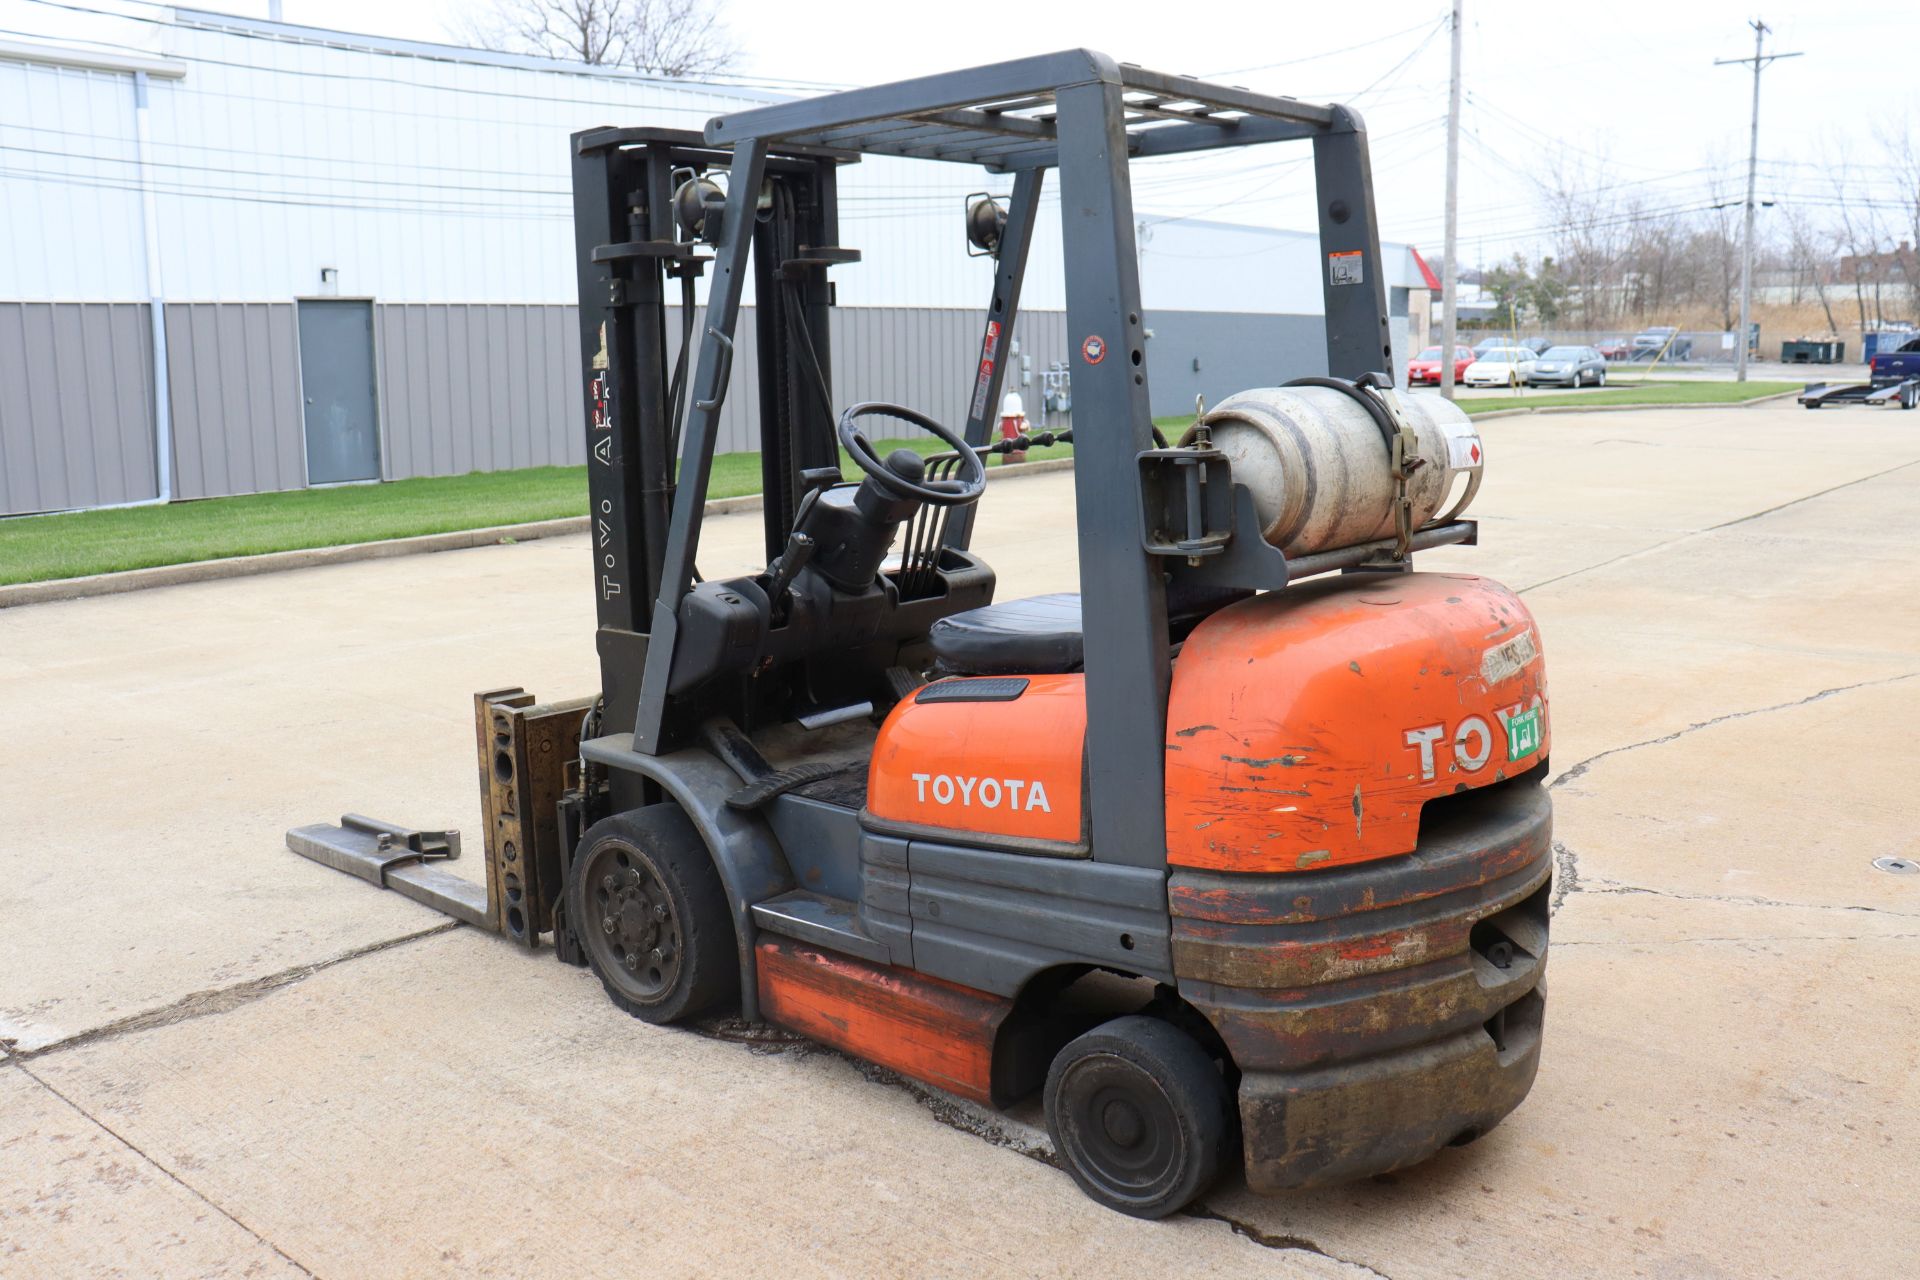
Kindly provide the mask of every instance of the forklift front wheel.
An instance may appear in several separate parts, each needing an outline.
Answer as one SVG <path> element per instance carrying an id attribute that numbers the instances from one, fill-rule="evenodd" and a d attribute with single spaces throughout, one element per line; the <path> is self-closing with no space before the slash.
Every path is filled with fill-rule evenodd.
<path id="1" fill-rule="evenodd" d="M 610 816 L 586 831 L 568 888 L 568 913 L 590 965 L 615 1005 L 646 1022 L 663 1024 L 684 1020 L 711 1008 L 739 989 L 738 954 L 725 892 L 702 838 L 676 804 L 664 803 Z"/>
<path id="2" fill-rule="evenodd" d="M 1067 1044 L 1053 1060 L 1045 1086 L 1045 1118 L 1060 1160 L 1085 1193 L 1100 1204 L 1135 1217 L 1157 1219 L 1179 1211 L 1207 1190 L 1220 1172 L 1235 1135 L 1235 1104 L 1219 1067 L 1193 1038 L 1167 1022 L 1147 1016 L 1128 1016 L 1105 1023 Z"/>

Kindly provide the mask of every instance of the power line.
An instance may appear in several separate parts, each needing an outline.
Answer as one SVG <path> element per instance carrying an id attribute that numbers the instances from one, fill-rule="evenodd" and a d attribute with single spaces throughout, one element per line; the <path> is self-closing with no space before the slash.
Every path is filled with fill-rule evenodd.
<path id="1" fill-rule="evenodd" d="M 1143 225 L 1149 228 L 1167 223 L 1192 220 L 1249 199 L 1270 187 L 1298 167 L 1311 162 L 1313 156 L 1307 155 L 1275 165 L 1279 171 L 1267 181 L 1236 196 L 1192 213 L 1146 220 Z M 1378 144 L 1428 126 L 1434 121 L 1425 120 L 1390 133 L 1373 136 L 1371 142 Z"/>
<path id="2" fill-rule="evenodd" d="M 1429 26 L 1434 20 L 1428 19 L 1365 42 L 1318 53 L 1267 64 L 1204 73 L 1203 78 L 1211 80 L 1222 76 L 1237 75 L 1269 70 L 1309 62 L 1321 61 L 1329 58 L 1386 43 Z M 1438 21 L 1445 22 L 1447 15 L 1442 15 Z"/>

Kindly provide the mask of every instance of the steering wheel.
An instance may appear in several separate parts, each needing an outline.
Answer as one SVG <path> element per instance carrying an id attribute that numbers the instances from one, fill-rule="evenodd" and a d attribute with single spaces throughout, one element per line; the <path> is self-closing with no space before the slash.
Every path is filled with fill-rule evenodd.
<path id="1" fill-rule="evenodd" d="M 906 499 L 943 507 L 968 505 L 978 501 L 986 486 L 986 470 L 977 452 L 955 433 L 920 412 L 885 402 L 866 402 L 853 405 L 841 415 L 838 425 L 838 440 L 862 471 L 882 490 L 896 499 Z M 960 473 L 952 480 L 924 482 L 904 476 L 887 465 L 857 424 L 860 419 L 873 416 L 891 417 L 924 429 L 958 453 Z"/>

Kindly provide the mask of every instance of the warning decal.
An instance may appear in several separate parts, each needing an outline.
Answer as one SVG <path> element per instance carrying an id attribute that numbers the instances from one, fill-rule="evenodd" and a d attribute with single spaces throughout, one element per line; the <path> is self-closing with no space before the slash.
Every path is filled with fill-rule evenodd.
<path id="1" fill-rule="evenodd" d="M 1329 254 L 1329 283 L 1334 286 L 1364 284 L 1363 253 L 1359 250 L 1334 252 Z"/>
<path id="2" fill-rule="evenodd" d="M 978 367 L 975 392 L 970 408 L 970 417 L 977 420 L 985 417 L 1001 328 L 999 321 L 989 321 L 986 327 L 981 359 Z"/>
<path id="3" fill-rule="evenodd" d="M 1478 431 L 1470 422 L 1450 422 L 1442 424 L 1442 430 L 1447 442 L 1447 465 L 1453 470 L 1466 470 L 1482 466 L 1484 462 L 1484 451 Z"/>

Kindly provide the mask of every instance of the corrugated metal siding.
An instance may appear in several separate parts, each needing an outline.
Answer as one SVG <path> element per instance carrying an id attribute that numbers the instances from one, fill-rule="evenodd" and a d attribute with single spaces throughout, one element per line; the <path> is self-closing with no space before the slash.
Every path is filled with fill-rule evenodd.
<path id="1" fill-rule="evenodd" d="M 584 386 L 575 307 L 443 306 L 405 304 L 376 307 L 376 334 L 387 475 L 390 479 L 584 462 Z M 958 429 L 965 424 L 982 321 L 978 312 L 927 308 L 837 308 L 831 313 L 832 375 L 839 404 L 881 399 L 915 407 Z M 743 308 L 737 331 L 740 337 L 716 446 L 718 453 L 758 449 L 758 377 L 753 308 Z M 1037 417 L 1039 371 L 1067 354 L 1066 318 L 1061 312 L 1027 312 L 1015 334 L 1036 375 L 1031 387 L 1020 388 L 1016 369 L 1006 389 L 1021 391 Z M 678 308 L 668 309 L 669 362 L 678 357 Z M 705 311 L 696 312 L 696 334 L 704 331 Z"/>
<path id="2" fill-rule="evenodd" d="M 836 397 L 841 407 L 859 400 L 882 400 L 913 407 L 958 431 L 965 426 L 975 382 L 983 313 L 977 310 L 914 308 L 837 308 L 833 313 L 833 374 Z M 1003 391 L 1019 391 L 1032 421 L 1040 417 L 1040 374 L 1050 362 L 1066 360 L 1069 345 L 1064 311 L 1022 311 L 1011 336 L 1021 350 L 1008 369 Z M 1033 377 L 1030 386 L 1020 384 L 1021 358 L 1029 362 Z"/>
<path id="3" fill-rule="evenodd" d="M 0 60 L 0 224 L 0 300 L 145 300 L 148 296 L 141 225 L 133 80 L 129 74 Z"/>
<path id="4" fill-rule="evenodd" d="M 304 442 L 299 384 L 296 310 L 292 304 L 176 303 L 165 306 L 176 498 L 195 498 L 301 488 L 305 482 Z"/>
<path id="5" fill-rule="evenodd" d="M 576 308 L 556 306 L 442 306 L 406 304 L 375 307 L 376 344 L 387 477 L 391 479 L 548 465 L 579 465 L 585 461 L 583 391 Z"/>
<path id="6" fill-rule="evenodd" d="M 0 515 L 140 501 L 157 497 L 150 332 L 147 306 L 133 303 L 0 303 Z"/>
<path id="7" fill-rule="evenodd" d="M 585 462 L 583 384 L 575 307 L 394 304 L 375 306 L 375 343 L 384 471 L 388 479 Z M 155 497 L 151 349 L 143 304 L 0 304 L 0 510 L 11 513 L 132 501 Z M 301 488 L 306 481 L 295 306 L 288 304 L 191 303 L 165 307 L 176 497 L 186 499 Z M 836 308 L 832 314 L 832 371 L 838 404 L 880 399 L 915 407 L 958 429 L 964 424 L 974 378 L 981 315 L 968 309 Z M 741 315 L 739 346 L 717 444 L 720 453 L 758 448 L 758 376 L 751 307 Z M 1022 387 L 1018 360 L 1008 368 L 1007 389 L 1022 391 L 1033 417 L 1039 414 L 1039 371 L 1068 354 L 1064 313 L 1024 312 L 1014 336 L 1035 377 Z M 670 358 L 677 353 L 677 308 L 669 314 Z"/>

